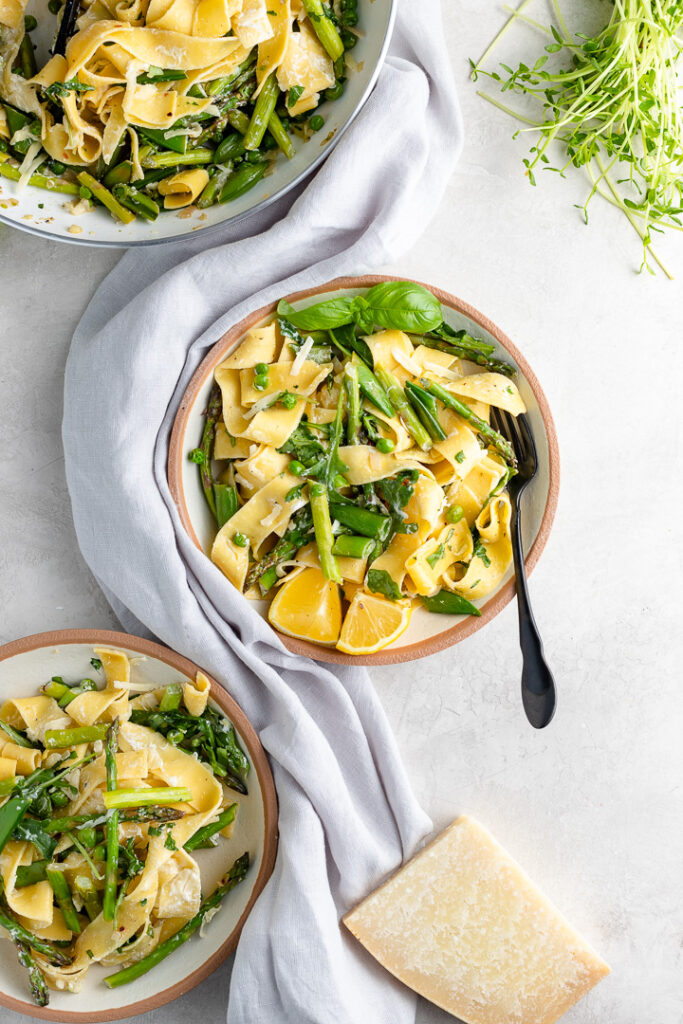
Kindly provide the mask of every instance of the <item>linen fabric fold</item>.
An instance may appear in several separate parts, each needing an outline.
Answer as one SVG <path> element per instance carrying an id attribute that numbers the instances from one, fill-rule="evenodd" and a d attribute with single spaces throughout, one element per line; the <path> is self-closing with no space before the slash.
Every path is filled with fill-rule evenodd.
<path id="1" fill-rule="evenodd" d="M 256 308 L 300 288 L 319 285 L 337 276 L 367 272 L 396 257 L 416 239 L 435 212 L 459 152 L 462 130 L 443 39 L 438 0 L 400 0 L 394 38 L 375 90 L 358 118 L 315 176 L 292 197 L 210 237 L 210 248 L 200 234 L 187 241 L 127 253 L 93 298 L 75 334 L 66 369 L 63 433 L 68 483 L 80 549 L 126 629 L 154 635 L 207 670 L 227 688 L 250 717 L 269 756 L 278 792 L 280 841 L 274 874 L 247 920 L 234 961 L 227 1010 L 228 1024 L 407 1024 L 414 1019 L 415 997 L 383 971 L 339 925 L 340 916 L 415 850 L 431 826 L 411 792 L 396 745 L 366 671 L 359 668 L 331 668 L 289 653 L 267 623 L 193 544 L 181 525 L 166 480 L 169 435 L 178 403 L 196 366 L 228 327 Z"/>

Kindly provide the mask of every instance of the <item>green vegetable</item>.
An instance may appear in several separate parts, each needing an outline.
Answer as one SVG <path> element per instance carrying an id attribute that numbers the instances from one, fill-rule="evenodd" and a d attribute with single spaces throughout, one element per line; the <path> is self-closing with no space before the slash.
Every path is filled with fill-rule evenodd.
<path id="1" fill-rule="evenodd" d="M 60 730 L 45 730 L 45 747 L 49 750 L 76 746 L 81 744 L 94 742 L 98 740 L 104 740 L 107 732 L 107 726 L 103 724 L 78 727 Z"/>
<path id="2" fill-rule="evenodd" d="M 409 381 L 405 385 L 405 392 L 407 397 L 432 440 L 437 441 L 443 441 L 447 436 L 439 421 L 435 398 L 417 385 Z"/>
<path id="3" fill-rule="evenodd" d="M 49 191 L 70 195 L 78 195 L 79 190 L 78 186 L 69 182 L 62 182 L 58 179 L 45 176 L 41 174 L 33 174 L 29 179 L 28 183 L 33 186 Z M 21 177 L 21 173 L 17 167 L 6 162 L 0 161 L 0 176 L 4 177 L 10 180 L 19 181 Z"/>
<path id="4" fill-rule="evenodd" d="M 108 818 L 106 826 L 106 847 L 105 884 L 103 898 L 103 916 L 105 921 L 113 921 L 116 907 L 118 871 L 119 829 L 119 817 L 116 808 Z M 105 743 L 106 791 L 103 795 L 105 806 L 109 808 L 108 798 L 117 790 L 117 774 L 116 755 L 118 748 L 118 740 L 119 726 L 118 719 L 115 719 L 107 730 Z"/>
<path id="5" fill-rule="evenodd" d="M 82 171 L 77 176 L 80 183 L 90 189 L 94 197 L 112 213 L 112 215 L 124 223 L 130 223 L 135 219 L 135 215 L 129 210 L 122 206 L 107 189 L 90 174 L 86 171 Z"/>
<path id="6" fill-rule="evenodd" d="M 183 693 L 183 688 L 181 684 L 177 683 L 173 683 L 165 686 L 159 705 L 159 710 L 163 712 L 175 710 L 180 707 Z"/>
<path id="7" fill-rule="evenodd" d="M 26 887 L 47 879 L 46 869 L 50 861 L 45 859 L 35 861 L 28 865 L 20 865 L 17 869 L 15 879 L 15 884 L 16 888 L 21 888 Z"/>
<path id="8" fill-rule="evenodd" d="M 184 849 L 189 852 L 207 845 L 214 845 L 210 841 L 217 833 L 221 831 L 234 821 L 239 807 L 238 803 L 232 803 L 221 812 L 215 822 L 206 825 L 199 829 L 184 845 Z"/>
<path id="9" fill-rule="evenodd" d="M 233 132 L 224 138 L 218 146 L 214 154 L 213 159 L 214 163 L 221 164 L 237 159 L 243 155 L 245 151 L 243 140 L 239 134 Z"/>
<path id="10" fill-rule="evenodd" d="M 216 508 L 216 518 L 219 529 L 237 512 L 239 506 L 237 490 L 235 486 L 227 484 L 214 484 L 214 493 Z"/>
<path id="11" fill-rule="evenodd" d="M 145 73 L 138 75 L 136 80 L 138 84 L 154 84 L 166 82 L 185 80 L 188 76 L 185 72 L 179 69 L 164 69 L 151 65 Z"/>
<path id="12" fill-rule="evenodd" d="M 344 53 L 344 45 L 333 21 L 328 17 L 326 9 L 321 0 L 303 0 L 304 8 L 310 20 L 316 35 L 334 62 Z"/>
<path id="13" fill-rule="evenodd" d="M 393 601 L 401 599 L 403 595 L 399 587 L 387 571 L 370 568 L 367 574 L 367 585 L 369 590 L 374 593 L 378 593 Z"/>
<path id="14" fill-rule="evenodd" d="M 13 784 L 7 791 L 11 796 L 0 809 L 0 853 L 34 802 L 39 799 L 46 789 L 60 783 L 70 772 L 91 760 L 93 755 L 78 759 L 69 755 L 53 768 L 40 768 L 23 778 L 10 780 Z M 48 810 L 50 805 L 48 800 Z"/>
<path id="15" fill-rule="evenodd" d="M 440 304 L 434 295 L 423 286 L 409 281 L 388 281 L 375 285 L 365 294 L 365 302 L 372 317 L 373 324 L 389 329 L 396 329 L 413 333 L 422 333 L 432 330 L 443 322 L 443 316 Z"/>
<path id="16" fill-rule="evenodd" d="M 12 742 L 19 746 L 26 748 L 33 748 L 34 746 L 29 740 L 26 735 L 13 727 L 10 724 L 0 720 L 0 728 L 9 738 Z"/>
<path id="17" fill-rule="evenodd" d="M 389 438 L 383 437 L 379 437 L 376 442 L 376 446 L 377 450 L 384 454 L 388 454 L 395 450 L 395 442 Z"/>
<path id="18" fill-rule="evenodd" d="M 28 944 L 12 936 L 19 962 L 28 972 L 31 993 L 34 1003 L 39 1006 L 46 1006 L 49 1002 L 49 994 L 47 985 L 41 970 L 31 954 Z"/>
<path id="19" fill-rule="evenodd" d="M 374 542 L 371 538 L 355 535 L 342 534 L 335 539 L 332 550 L 333 554 L 343 557 L 360 558 L 365 558 L 369 556 L 374 547 Z"/>
<path id="20" fill-rule="evenodd" d="M 56 901 L 62 913 L 66 927 L 74 934 L 80 934 L 81 930 L 80 922 L 74 906 L 70 890 L 63 872 L 53 866 L 46 869 L 46 876 L 53 890 Z"/>
<path id="21" fill-rule="evenodd" d="M 227 893 L 245 878 L 249 867 L 249 855 L 245 852 L 233 865 L 228 873 L 211 896 L 203 901 L 197 914 L 176 933 L 158 946 L 144 958 L 105 978 L 105 982 L 111 989 L 135 980 L 146 973 L 178 948 L 199 928 L 207 913 L 219 905 Z"/>
<path id="22" fill-rule="evenodd" d="M 87 876 L 79 876 L 74 877 L 74 889 L 82 899 L 88 918 L 92 921 L 98 917 L 102 910 L 100 900 L 97 892 L 91 879 Z"/>
<path id="23" fill-rule="evenodd" d="M 232 537 L 232 541 L 236 547 L 247 547 L 249 542 L 247 537 L 243 533 L 239 532 L 235 532 Z"/>
<path id="24" fill-rule="evenodd" d="M 72 92 L 81 93 L 93 90 L 93 86 L 79 81 L 76 77 L 63 82 L 57 80 L 42 90 L 47 97 L 53 101 L 58 102 L 66 95 Z"/>
<path id="25" fill-rule="evenodd" d="M 455 615 L 468 614 L 475 616 L 480 616 L 481 612 L 478 608 L 459 594 L 450 591 L 442 590 L 435 595 L 428 597 L 422 596 L 421 601 L 427 610 L 434 613 Z"/>
<path id="26" fill-rule="evenodd" d="M 13 941 L 19 940 L 39 953 L 55 966 L 66 967 L 72 963 L 73 958 L 64 953 L 55 945 L 48 940 L 42 939 L 30 932 L 16 920 L 7 902 L 4 892 L 4 883 L 0 877 L 0 926 L 8 932 Z"/>
<path id="27" fill-rule="evenodd" d="M 491 566 L 491 561 L 484 545 L 478 536 L 474 536 L 473 557 L 479 558 L 487 568 Z"/>
<path id="28" fill-rule="evenodd" d="M 214 150 L 204 147 L 198 147 L 193 150 L 188 150 L 179 162 L 176 152 L 156 152 L 150 151 L 142 155 L 140 160 L 142 167 L 152 169 L 174 167 L 180 163 L 184 166 L 194 166 L 212 163 L 214 158 Z"/>
<path id="29" fill-rule="evenodd" d="M 417 444 L 424 451 L 430 450 L 432 446 L 432 439 L 408 401 L 403 390 L 395 377 L 382 367 L 377 366 L 377 375 L 389 396 L 392 404 L 398 413 L 402 422 Z"/>
<path id="30" fill-rule="evenodd" d="M 160 207 L 152 198 L 139 190 L 126 184 L 115 184 L 112 189 L 112 194 L 117 201 L 137 216 L 149 221 L 155 221 L 159 215 Z"/>
<path id="31" fill-rule="evenodd" d="M 140 807 L 150 805 L 159 805 L 186 802 L 192 799 L 192 794 L 190 790 L 184 787 L 167 787 L 151 788 L 140 789 L 128 788 L 109 790 L 103 793 L 103 801 L 107 809 L 117 809 L 131 807 Z"/>
<path id="32" fill-rule="evenodd" d="M 309 484 L 309 497 L 316 540 L 322 573 L 325 578 L 339 584 L 343 582 L 336 560 L 332 552 L 334 540 L 332 532 L 327 490 L 326 486 L 321 483 Z"/>
<path id="33" fill-rule="evenodd" d="M 315 115 L 309 119 L 309 126 L 311 130 L 315 132 L 320 130 L 324 125 L 325 122 L 323 117 L 319 115 Z"/>
<path id="34" fill-rule="evenodd" d="M 269 166 L 268 162 L 263 161 L 252 164 L 241 164 L 236 171 L 229 176 L 220 193 L 219 202 L 222 204 L 233 200 L 244 194 L 261 180 Z"/>
<path id="35" fill-rule="evenodd" d="M 469 422 L 474 428 L 479 433 L 494 447 L 514 469 L 517 465 L 513 447 L 510 442 L 495 430 L 484 420 L 478 416 L 466 405 L 435 382 L 422 380 L 422 384 L 424 388 L 447 407 L 452 409 Z"/>
<path id="36" fill-rule="evenodd" d="M 344 386 L 346 390 L 347 406 L 347 417 L 346 438 L 348 444 L 357 444 L 359 440 L 359 435 L 361 423 L 360 400 L 360 390 L 357 366 L 353 362 L 348 362 L 345 367 L 344 374 Z"/>
<path id="37" fill-rule="evenodd" d="M 459 504 L 450 505 L 446 512 L 446 521 L 451 524 L 455 524 L 461 521 L 464 515 L 464 510 Z"/>
<path id="38" fill-rule="evenodd" d="M 504 75 L 474 67 L 473 78 L 485 73 L 505 91 L 521 93 L 537 102 L 531 116 L 519 113 L 482 91 L 480 95 L 538 134 L 524 164 L 530 184 L 535 185 L 535 171 L 542 167 L 563 173 L 568 165 L 585 168 L 592 186 L 583 209 L 584 217 L 596 192 L 624 214 L 643 242 L 643 266 L 650 270 L 652 258 L 670 278 L 669 272 L 651 246 L 652 231 L 680 227 L 681 197 L 681 165 L 683 161 L 683 122 L 679 94 L 683 8 L 680 3 L 659 4 L 646 0 L 617 0 L 606 8 L 606 24 L 596 32 L 569 33 L 557 0 L 553 3 L 558 24 L 546 29 L 536 23 L 535 27 L 547 32 L 548 44 L 536 61 L 521 63 L 516 69 L 503 65 Z M 559 145 L 567 156 L 554 168 L 549 159 Z M 549 54 L 564 57 L 563 67 L 548 66 Z"/>
<path id="39" fill-rule="evenodd" d="M 15 827 L 12 834 L 12 839 L 32 843 L 43 858 L 51 859 L 58 841 L 46 829 L 46 822 L 28 817 L 24 817 Z"/>
<path id="40" fill-rule="evenodd" d="M 378 377 L 362 362 L 357 362 L 356 367 L 360 392 L 382 412 L 389 417 L 395 416 L 395 410 L 386 388 L 378 378 L 382 369 L 378 367 Z"/>
<path id="41" fill-rule="evenodd" d="M 199 465 L 200 480 L 205 499 L 215 519 L 217 514 L 214 489 L 214 481 L 211 469 L 211 463 L 216 426 L 222 414 L 222 394 L 219 386 L 214 382 L 209 398 L 202 434 L 201 443 L 199 449 L 194 449 L 190 454 L 190 459 Z"/>
<path id="42" fill-rule="evenodd" d="M 353 503 L 341 502 L 336 494 L 330 501 L 330 511 L 333 518 L 350 529 L 356 534 L 382 541 L 387 539 L 391 531 L 392 522 L 390 517 L 368 509 L 360 507 Z"/>
<path id="43" fill-rule="evenodd" d="M 259 148 L 269 124 L 270 119 L 275 110 L 280 91 L 275 71 L 271 72 L 261 85 L 259 94 L 256 100 L 248 129 L 244 135 L 243 141 L 245 150 L 255 150 Z"/>

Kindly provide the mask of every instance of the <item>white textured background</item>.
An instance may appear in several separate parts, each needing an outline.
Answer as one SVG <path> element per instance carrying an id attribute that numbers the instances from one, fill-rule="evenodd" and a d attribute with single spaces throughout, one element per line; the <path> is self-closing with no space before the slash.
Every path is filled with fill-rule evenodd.
<path id="1" fill-rule="evenodd" d="M 612 965 L 613 974 L 566 1016 L 567 1024 L 680 1024 L 683 1019 L 683 691 L 681 676 L 681 429 L 683 237 L 666 238 L 660 248 L 678 280 L 638 275 L 639 240 L 617 212 L 597 200 L 587 229 L 572 204 L 584 201 L 585 181 L 575 172 L 565 181 L 547 174 L 533 190 L 523 176 L 524 140 L 512 141 L 512 122 L 478 98 L 467 76 L 466 57 L 477 57 L 505 17 L 499 5 L 475 0 L 444 0 L 446 28 L 468 132 L 465 151 L 437 218 L 411 253 L 384 270 L 418 277 L 452 291 L 490 315 L 525 352 L 546 390 L 557 422 L 563 463 L 559 513 L 551 540 L 532 581 L 532 598 L 559 689 L 559 711 L 549 730 L 535 734 L 524 720 L 518 695 L 519 663 L 514 605 L 470 641 L 419 663 L 375 670 L 373 677 L 399 740 L 417 794 L 440 827 L 464 810 L 481 818 Z M 3 227 L 0 231 L 1 274 L 0 449 L 0 641 L 64 626 L 118 627 L 81 558 L 71 522 L 60 440 L 63 365 L 72 331 L 94 288 L 119 258 L 116 252 L 52 244 Z M 198 991 L 142 1019 L 149 1024 L 224 1021 L 227 972 L 218 970 Z M 496 55 L 535 55 L 542 44 L 533 31 L 520 30 Z M 445 1024 L 449 1016 L 421 1002 L 418 1024 Z M 1 1024 L 17 1024 L 20 1017 L 2 1009 Z M 536 0 L 535 11 L 545 16 L 545 0 Z"/>

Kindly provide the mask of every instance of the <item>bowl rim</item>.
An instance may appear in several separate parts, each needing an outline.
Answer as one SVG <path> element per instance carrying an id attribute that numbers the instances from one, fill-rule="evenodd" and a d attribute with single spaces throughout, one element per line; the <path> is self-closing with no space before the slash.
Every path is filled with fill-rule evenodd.
<path id="1" fill-rule="evenodd" d="M 163 1006 L 190 991 L 217 969 L 236 948 L 242 928 L 256 900 L 262 891 L 273 870 L 278 842 L 278 807 L 275 787 L 267 757 L 255 730 L 238 704 L 226 690 L 202 669 L 211 684 L 210 695 L 237 728 L 257 776 L 264 806 L 264 844 L 261 865 L 246 907 L 235 927 L 216 951 L 191 974 L 158 993 L 117 1009 L 77 1011 L 43 1008 L 0 992 L 0 1005 L 26 1016 L 60 1022 L 77 1022 L 83 1024 L 115 1020 L 139 1015 Z M 98 644 L 122 647 L 154 658 L 192 678 L 199 668 L 193 662 L 169 648 L 147 639 L 116 631 L 96 629 L 66 629 L 29 635 L 0 646 L 0 663 L 18 655 L 48 647 L 58 647 L 70 644 Z"/>
<path id="2" fill-rule="evenodd" d="M 324 162 L 363 109 L 376 83 L 385 62 L 394 29 L 398 7 L 398 0 L 388 0 L 389 10 L 386 28 L 375 65 L 358 102 L 342 125 L 337 130 L 325 149 L 290 182 L 254 206 L 232 217 L 227 217 L 215 224 L 198 226 L 192 230 L 162 238 L 122 240 L 100 240 L 71 235 L 67 237 L 48 231 L 24 221 L 9 218 L 0 211 L 0 223 L 45 239 L 76 245 L 101 248 L 124 249 L 145 246 L 153 246 L 185 241 L 200 234 L 206 238 L 229 225 L 236 225 L 250 216 L 263 211 L 297 187 Z"/>
<path id="3" fill-rule="evenodd" d="M 489 333 L 514 360 L 533 393 L 542 418 L 548 446 L 549 481 L 546 502 L 538 533 L 525 558 L 527 577 L 533 571 L 547 542 L 555 516 L 559 497 L 560 459 L 556 429 L 547 399 L 534 372 L 525 358 L 507 335 L 492 321 L 473 306 L 445 290 L 407 277 L 401 279 L 419 284 L 431 291 L 444 306 L 464 315 Z M 515 593 L 514 578 L 509 580 L 481 609 L 481 616 L 468 618 L 432 636 L 393 650 L 389 647 L 370 655 L 355 656 L 276 632 L 289 651 L 327 663 L 365 665 L 389 665 L 415 660 L 441 651 L 469 637 L 487 624 L 511 601 Z M 190 413 L 198 392 L 216 367 L 236 345 L 249 328 L 275 312 L 277 302 L 271 302 L 248 314 L 232 327 L 213 345 L 192 376 L 175 415 L 170 439 L 167 468 L 168 484 L 183 526 L 195 545 L 204 553 L 190 518 L 185 497 L 182 474 L 184 443 Z M 362 275 L 340 277 L 315 287 L 299 290 L 285 297 L 291 304 L 324 293 L 348 289 L 364 289 L 380 283 L 399 279 L 397 275 Z"/>

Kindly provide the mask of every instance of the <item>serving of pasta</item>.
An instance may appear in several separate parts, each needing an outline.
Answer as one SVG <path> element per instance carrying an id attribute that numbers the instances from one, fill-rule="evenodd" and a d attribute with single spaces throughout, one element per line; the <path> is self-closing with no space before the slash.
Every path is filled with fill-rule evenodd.
<path id="1" fill-rule="evenodd" d="M 420 284 L 386 280 L 357 295 L 342 295 L 298 309 L 283 300 L 270 320 L 252 328 L 215 370 L 200 443 L 188 456 L 197 463 L 203 491 L 217 528 L 210 554 L 215 564 L 246 597 L 269 600 L 268 619 L 282 633 L 354 655 L 369 655 L 393 643 L 407 629 L 414 606 L 439 614 L 480 616 L 478 603 L 498 588 L 511 565 L 510 502 L 505 486 L 517 469 L 511 443 L 490 425 L 490 409 L 495 406 L 517 416 L 526 409 L 514 379 L 515 368 L 497 357 L 494 345 L 448 326 L 437 298 Z"/>
<path id="2" fill-rule="evenodd" d="M 24 11 L 26 0 L 0 0 L 0 176 L 66 196 L 76 214 L 100 206 L 121 223 L 155 220 L 161 210 L 176 211 L 191 206 L 202 209 L 238 199 L 268 174 L 279 151 L 289 160 L 295 155 L 294 136 L 307 140 L 324 127 L 325 119 L 316 109 L 320 103 L 343 95 L 348 66 L 346 56 L 358 39 L 357 0 L 337 0 L 329 7 L 318 0 L 80 0 L 49 0 L 59 28 L 50 58 L 38 69 L 30 34 L 36 27 L 36 19 Z"/>
<path id="3" fill-rule="evenodd" d="M 203 897 L 197 851 L 222 845 L 239 827 L 239 801 L 246 796 L 250 764 L 231 722 L 208 702 L 210 681 L 199 671 L 195 680 L 163 686 L 132 680 L 129 655 L 117 649 L 94 648 L 90 677 L 72 681 L 55 675 L 33 696 L 6 699 L 0 710 L 0 929 L 14 944 L 36 1005 L 46 1006 L 50 988 L 76 993 L 94 963 L 110 969 L 103 982 L 112 990 L 143 976 L 178 948 L 216 913 L 224 897 L 247 876 L 251 862 L 248 852 L 223 866 L 221 880 L 212 893 Z"/>

